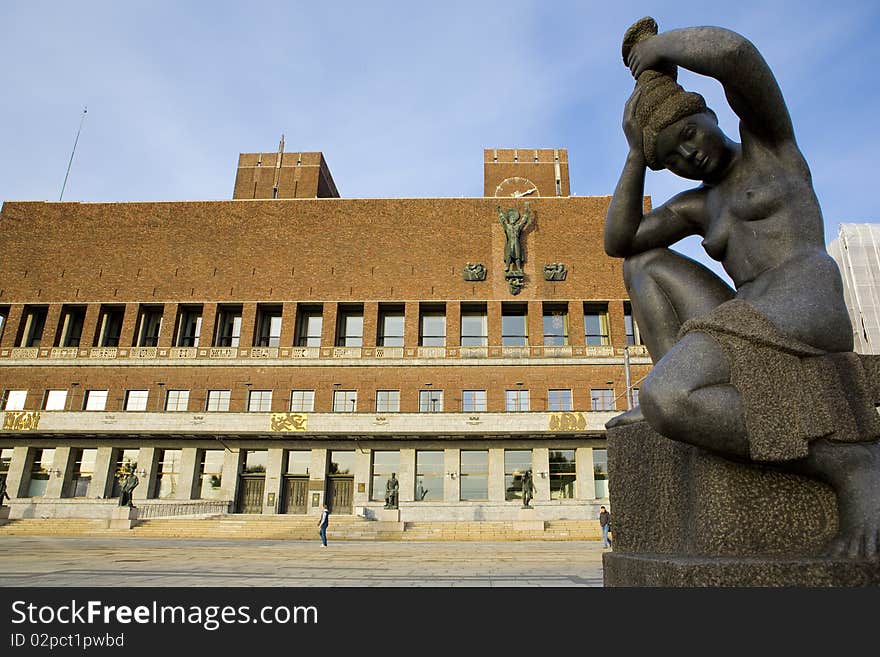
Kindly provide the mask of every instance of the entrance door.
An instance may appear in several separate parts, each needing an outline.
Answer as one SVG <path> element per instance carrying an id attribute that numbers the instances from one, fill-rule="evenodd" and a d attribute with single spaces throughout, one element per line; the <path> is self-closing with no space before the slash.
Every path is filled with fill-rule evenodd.
<path id="1" fill-rule="evenodd" d="M 290 514 L 305 514 L 307 511 L 308 487 L 308 477 L 285 477 L 284 484 L 283 513 Z"/>
<path id="2" fill-rule="evenodd" d="M 242 476 L 240 483 L 237 507 L 237 513 L 262 513 L 263 508 L 264 476 L 252 477 L 254 476 Z"/>
<path id="3" fill-rule="evenodd" d="M 327 494 L 328 504 L 330 511 L 335 514 L 351 514 L 353 511 L 353 485 L 354 479 L 350 476 L 330 476 L 328 483 L 328 490 Z"/>

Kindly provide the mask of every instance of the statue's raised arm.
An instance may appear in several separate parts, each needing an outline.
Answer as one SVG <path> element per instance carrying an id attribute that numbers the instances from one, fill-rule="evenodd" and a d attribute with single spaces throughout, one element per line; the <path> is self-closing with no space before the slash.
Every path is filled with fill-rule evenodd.
<path id="1" fill-rule="evenodd" d="M 731 108 L 739 117 L 747 131 L 762 140 L 776 143 L 793 139 L 793 131 L 790 117 L 777 81 L 763 57 L 750 41 L 738 33 L 719 27 L 693 27 L 657 33 L 657 25 L 652 18 L 644 18 L 633 25 L 626 33 L 622 49 L 624 60 L 636 80 L 643 84 L 643 76 L 654 76 L 659 72 L 676 78 L 675 68 L 679 66 L 699 74 L 714 78 L 721 83 Z"/>

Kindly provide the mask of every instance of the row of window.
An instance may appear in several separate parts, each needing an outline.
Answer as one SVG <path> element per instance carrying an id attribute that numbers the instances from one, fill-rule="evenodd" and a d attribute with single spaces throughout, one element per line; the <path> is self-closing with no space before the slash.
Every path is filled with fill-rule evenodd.
<path id="1" fill-rule="evenodd" d="M 86 319 L 86 306 L 63 305 L 55 335 L 46 336 L 47 306 L 28 306 L 24 309 L 15 344 L 20 347 L 39 347 L 49 340 L 54 347 L 80 347 Z M 219 304 L 213 331 L 207 340 L 213 347 L 240 347 L 242 327 L 242 306 Z M 460 318 L 460 346 L 488 346 L 488 323 L 486 303 L 462 303 Z M 339 304 L 334 346 L 361 347 L 364 342 L 364 312 L 362 304 Z M 501 329 L 501 346 L 525 346 L 529 345 L 527 304 L 504 302 L 502 306 Z M 321 346 L 323 327 L 323 305 L 299 304 L 296 310 L 294 345 L 304 347 Z M 419 304 L 419 346 L 446 346 L 447 336 L 445 304 Z M 569 344 L 569 304 L 565 302 L 544 302 L 543 307 L 543 344 L 547 346 L 565 346 Z M 405 310 L 402 305 L 380 304 L 376 338 L 376 346 L 404 347 Z M 172 347 L 193 347 L 201 345 L 203 306 L 179 306 L 175 320 Z M 253 347 L 281 346 L 282 306 L 258 304 L 254 329 Z M 101 305 L 92 347 L 120 347 L 125 306 Z M 589 302 L 583 304 L 585 345 L 610 345 L 608 302 Z M 164 306 L 142 305 L 139 309 L 132 347 L 157 347 L 163 323 Z M 626 342 L 631 345 L 641 343 L 629 304 L 625 302 Z M 0 335 L 8 311 L 0 308 Z"/>
<path id="2" fill-rule="evenodd" d="M 415 454 L 415 472 L 413 495 L 414 501 L 440 501 L 444 499 L 444 477 L 459 478 L 460 500 L 486 500 L 489 496 L 489 450 L 460 450 L 458 472 L 446 472 L 445 452 L 438 450 L 417 450 Z M 505 500 L 522 499 L 523 474 L 530 472 L 532 477 L 549 475 L 550 499 L 569 499 L 576 496 L 576 449 L 549 449 L 549 472 L 535 474 L 531 449 L 504 449 L 504 480 Z M 71 449 L 70 463 L 62 483 L 61 496 L 65 498 L 118 497 L 120 493 L 120 477 L 127 472 L 146 472 L 138 465 L 140 449 L 115 449 L 110 471 L 113 475 L 103 491 L 92 490 L 92 482 L 96 475 L 97 448 Z M 182 449 L 156 449 L 154 453 L 150 481 L 146 482 L 148 499 L 181 499 L 178 491 L 182 459 Z M 195 487 L 186 497 L 209 500 L 224 498 L 222 487 L 224 455 L 223 449 L 200 449 L 196 460 Z M 32 448 L 29 475 L 21 490 L 24 497 L 44 497 L 52 474 L 60 477 L 60 469 L 56 469 L 54 448 Z M 370 500 L 383 501 L 387 479 L 401 471 L 400 450 L 374 450 L 372 454 Z M 305 450 L 285 450 L 283 475 L 289 477 L 309 477 L 313 453 Z M 239 473 L 251 476 L 265 473 L 268 460 L 268 450 L 243 450 L 240 455 Z M 327 474 L 339 476 L 354 474 L 355 451 L 347 450 L 329 451 Z M 601 449 L 592 449 L 595 497 L 607 497 L 607 452 Z M 13 448 L 0 449 L 0 478 L 5 480 L 11 466 Z"/>
<path id="3" fill-rule="evenodd" d="M 166 390 L 161 406 L 154 409 L 168 412 L 198 410 L 190 408 L 190 390 Z M 590 411 L 617 410 L 617 400 L 613 388 L 590 388 Z M 487 390 L 461 390 L 460 412 L 487 412 Z M 551 389 L 547 391 L 546 411 L 573 411 L 572 389 Z M 358 390 L 335 390 L 332 394 L 332 412 L 358 412 Z M 444 390 L 420 390 L 418 408 L 421 413 L 444 412 Z M 291 390 L 288 410 L 292 412 L 315 412 L 315 390 Z M 379 413 L 400 412 L 400 390 L 376 390 L 374 410 Z M 247 394 L 247 412 L 272 412 L 273 390 L 250 390 Z M 122 407 L 126 411 L 150 411 L 150 390 L 125 390 Z M 72 410 L 67 390 L 45 390 L 41 410 L 62 411 Z M 230 411 L 231 390 L 208 390 L 203 409 L 210 412 Z M 531 411 L 530 390 L 505 390 L 505 411 Z M 87 411 L 104 411 L 107 407 L 109 390 L 85 390 L 81 409 Z M 26 408 L 28 390 L 6 390 L 2 397 L 2 410 L 22 410 Z M 638 405 L 638 388 L 632 388 L 633 405 Z"/>

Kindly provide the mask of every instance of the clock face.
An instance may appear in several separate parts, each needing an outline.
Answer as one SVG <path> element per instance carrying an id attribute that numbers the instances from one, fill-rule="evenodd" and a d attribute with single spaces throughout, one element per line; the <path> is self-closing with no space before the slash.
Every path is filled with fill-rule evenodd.
<path id="1" fill-rule="evenodd" d="M 495 193 L 495 197 L 513 197 L 517 198 L 527 196 L 537 196 L 537 187 L 533 182 L 525 178 L 519 177 L 509 177 L 502 181 L 496 188 Z"/>

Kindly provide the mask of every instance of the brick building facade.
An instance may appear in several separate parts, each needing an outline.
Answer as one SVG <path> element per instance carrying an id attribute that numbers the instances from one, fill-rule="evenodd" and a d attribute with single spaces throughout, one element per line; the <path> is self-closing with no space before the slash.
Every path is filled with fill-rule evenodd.
<path id="1" fill-rule="evenodd" d="M 566 150 L 487 149 L 484 153 L 484 198 L 341 199 L 321 153 L 285 153 L 241 154 L 232 201 L 138 203 L 4 202 L 0 219 L 0 476 L 6 480 L 12 517 L 103 517 L 116 505 L 120 473 L 130 468 L 141 480 L 132 497 L 143 513 L 207 513 L 316 514 L 325 501 L 338 513 L 403 521 L 596 518 L 599 503 L 607 503 L 603 423 L 628 405 L 627 375 L 634 393 L 651 365 L 628 311 L 620 261 L 603 255 L 602 228 L 610 197 L 571 197 Z M 523 270 L 504 273 L 510 245 L 498 213 L 513 208 L 524 216 L 527 203 L 531 219 L 519 236 Z M 385 510 L 385 484 L 393 471 L 399 481 L 398 510 Z M 522 509 L 522 478 L 530 470 L 534 481 L 533 511 Z"/>

